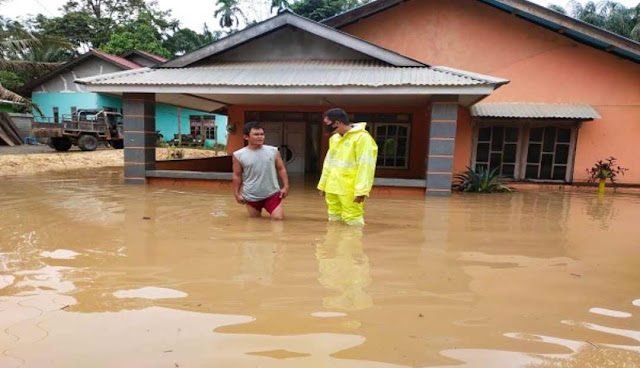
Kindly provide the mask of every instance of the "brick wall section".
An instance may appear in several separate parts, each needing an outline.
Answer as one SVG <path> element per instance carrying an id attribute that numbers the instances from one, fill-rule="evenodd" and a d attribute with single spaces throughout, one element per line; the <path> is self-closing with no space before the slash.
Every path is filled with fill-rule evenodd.
<path id="1" fill-rule="evenodd" d="M 146 170 L 155 170 L 155 154 L 156 139 L 155 112 L 155 94 L 137 93 L 123 93 L 123 114 L 125 137 L 124 160 L 124 173 L 125 183 L 130 184 L 146 184 Z"/>
<path id="2" fill-rule="evenodd" d="M 451 186 L 452 180 L 455 143 L 458 113 L 458 106 L 456 102 L 434 102 L 431 111 L 431 120 L 429 138 L 429 148 L 427 156 L 426 191 L 426 196 L 447 196 L 451 195 Z"/>

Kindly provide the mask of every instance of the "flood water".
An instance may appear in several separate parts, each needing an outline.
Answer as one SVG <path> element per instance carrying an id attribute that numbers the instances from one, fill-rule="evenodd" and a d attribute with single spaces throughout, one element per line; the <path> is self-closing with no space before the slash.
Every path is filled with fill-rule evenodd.
<path id="1" fill-rule="evenodd" d="M 235 203 L 228 190 L 123 186 L 121 170 L 104 169 L 0 179 L 0 367 L 525 367 L 640 367 L 640 197 L 631 195 L 598 195 L 539 192 L 487 195 L 455 195 L 450 198 L 371 198 L 367 205 L 365 230 L 326 223 L 324 204 L 311 185 L 297 184 L 285 204 L 287 220 L 278 224 L 265 219 L 246 219 L 244 209 Z"/>

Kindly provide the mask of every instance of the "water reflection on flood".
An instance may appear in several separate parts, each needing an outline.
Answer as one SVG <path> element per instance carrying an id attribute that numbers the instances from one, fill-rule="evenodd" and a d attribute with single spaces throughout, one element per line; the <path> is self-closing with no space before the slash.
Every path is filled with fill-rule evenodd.
<path id="1" fill-rule="evenodd" d="M 449 199 L 373 198 L 367 205 L 368 226 L 364 230 L 326 223 L 324 205 L 311 186 L 298 183 L 286 203 L 287 221 L 249 220 L 227 191 L 122 186 L 120 171 L 84 171 L 5 179 L 0 184 L 0 329 L 0 367 L 83 366 L 128 367 L 194 366 L 285 367 L 504 367 L 640 367 L 640 226 L 640 198 L 636 196 L 547 193 L 515 193 L 511 195 L 455 196 Z"/>

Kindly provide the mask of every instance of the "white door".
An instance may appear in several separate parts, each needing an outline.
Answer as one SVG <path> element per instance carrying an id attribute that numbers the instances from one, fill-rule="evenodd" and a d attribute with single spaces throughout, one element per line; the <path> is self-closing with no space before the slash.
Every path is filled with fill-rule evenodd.
<path id="1" fill-rule="evenodd" d="M 285 123 L 284 130 L 284 141 L 285 149 L 282 153 L 284 158 L 286 159 L 288 172 L 295 173 L 304 173 L 305 171 L 306 124 L 294 122 Z"/>
<path id="2" fill-rule="evenodd" d="M 262 124 L 265 131 L 265 144 L 278 147 L 282 157 L 286 164 L 288 173 L 305 173 L 305 161 L 306 125 L 302 122 L 289 122 L 285 123 L 277 122 L 267 122 Z"/>

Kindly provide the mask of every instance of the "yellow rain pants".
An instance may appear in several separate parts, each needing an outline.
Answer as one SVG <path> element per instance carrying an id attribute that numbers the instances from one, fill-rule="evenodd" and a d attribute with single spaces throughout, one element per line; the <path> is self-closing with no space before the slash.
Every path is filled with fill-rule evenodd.
<path id="1" fill-rule="evenodd" d="M 355 196 L 351 195 L 338 195 L 330 193 L 325 193 L 325 199 L 327 204 L 329 217 L 329 221 L 343 221 L 350 225 L 364 225 L 364 203 L 354 203 Z"/>

